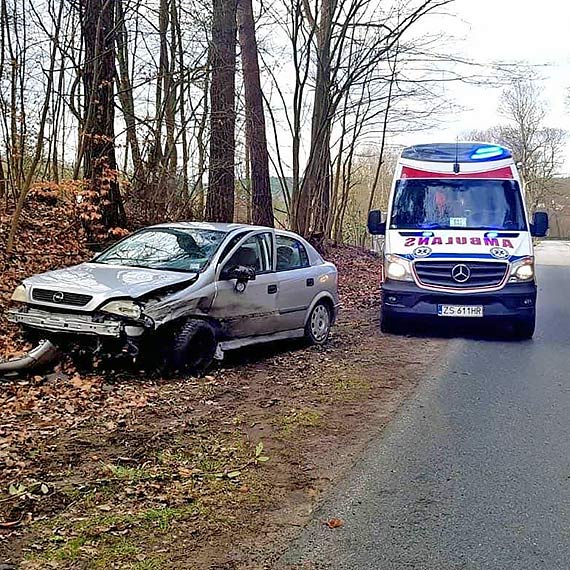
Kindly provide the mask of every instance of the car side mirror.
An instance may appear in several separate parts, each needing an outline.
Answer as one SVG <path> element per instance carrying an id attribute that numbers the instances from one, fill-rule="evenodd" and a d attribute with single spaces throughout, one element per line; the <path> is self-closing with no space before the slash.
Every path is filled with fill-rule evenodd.
<path id="1" fill-rule="evenodd" d="M 534 237 L 545 237 L 547 234 L 549 226 L 549 218 L 547 212 L 535 212 L 533 216 L 533 220 L 531 224 L 531 235 Z"/>
<path id="2" fill-rule="evenodd" d="M 239 265 L 226 268 L 223 269 L 219 279 L 224 280 L 236 280 L 235 290 L 242 293 L 245 289 L 248 281 L 256 279 L 256 272 L 254 268 L 249 266 L 243 266 Z"/>
<path id="3" fill-rule="evenodd" d="M 367 225 L 369 233 L 373 235 L 384 235 L 386 231 L 386 223 L 382 221 L 382 214 L 380 210 L 371 210 L 368 215 L 368 221 Z"/>
<path id="4" fill-rule="evenodd" d="M 250 266 L 234 266 L 229 272 L 229 279 L 236 279 L 239 281 L 246 281 L 255 280 L 256 276 L 256 273 L 254 268 Z"/>

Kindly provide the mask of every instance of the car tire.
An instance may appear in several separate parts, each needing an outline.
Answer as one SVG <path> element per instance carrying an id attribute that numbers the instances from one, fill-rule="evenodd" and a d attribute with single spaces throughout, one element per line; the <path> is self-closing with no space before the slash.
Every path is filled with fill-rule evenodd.
<path id="1" fill-rule="evenodd" d="M 514 325 L 514 335 L 516 339 L 521 340 L 528 340 L 532 338 L 534 334 L 536 325 L 536 317 L 534 314 L 530 317 L 522 318 L 517 321 Z"/>
<path id="2" fill-rule="evenodd" d="M 202 376 L 211 365 L 215 354 L 217 345 L 215 332 L 212 326 L 205 321 L 194 319 L 189 319 L 176 331 L 167 359 L 166 368 L 169 373 L 181 373 L 193 376 Z"/>
<path id="3" fill-rule="evenodd" d="M 322 345 L 326 343 L 329 337 L 332 324 L 332 316 L 329 304 L 323 301 L 319 301 L 311 310 L 305 326 L 305 337 L 312 345 Z"/>

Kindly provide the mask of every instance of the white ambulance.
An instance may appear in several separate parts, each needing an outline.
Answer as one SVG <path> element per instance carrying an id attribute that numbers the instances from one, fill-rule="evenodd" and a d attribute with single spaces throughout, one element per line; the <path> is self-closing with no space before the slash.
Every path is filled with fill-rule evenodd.
<path id="1" fill-rule="evenodd" d="M 535 327 L 536 286 L 532 237 L 545 237 L 548 227 L 548 215 L 537 211 L 529 224 L 522 186 L 511 152 L 507 149 L 493 144 L 467 142 L 417 145 L 404 149 L 397 165 L 386 217 L 378 210 L 369 212 L 368 227 L 371 234 L 385 234 L 381 329 L 386 332 L 400 332 L 419 319 L 464 319 L 494 321 L 507 324 L 517 338 L 524 339 L 532 337 Z"/>

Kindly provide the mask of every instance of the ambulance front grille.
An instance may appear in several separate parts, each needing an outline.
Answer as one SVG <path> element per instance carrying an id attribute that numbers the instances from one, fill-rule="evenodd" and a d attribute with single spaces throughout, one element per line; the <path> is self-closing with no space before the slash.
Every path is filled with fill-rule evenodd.
<path id="1" fill-rule="evenodd" d="M 499 286 L 505 280 L 508 264 L 504 262 L 480 261 L 416 261 L 414 265 L 416 275 L 420 284 L 428 286 L 458 289 L 467 289 L 486 288 Z"/>

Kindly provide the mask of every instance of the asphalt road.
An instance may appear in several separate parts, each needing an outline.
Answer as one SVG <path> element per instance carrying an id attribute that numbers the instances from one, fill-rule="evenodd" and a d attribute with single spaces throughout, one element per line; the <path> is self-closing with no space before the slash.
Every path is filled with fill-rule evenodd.
<path id="1" fill-rule="evenodd" d="M 537 333 L 532 341 L 519 341 L 454 339 L 441 375 L 424 380 L 416 396 L 406 405 L 354 469 L 316 512 L 313 521 L 282 559 L 281 564 L 301 564 L 300 568 L 373 570 L 568 570 L 570 566 L 570 245 L 558 242 L 542 244 L 537 251 L 539 263 L 539 300 Z M 344 527 L 330 530 L 321 522 L 334 517 L 344 520 Z"/>

